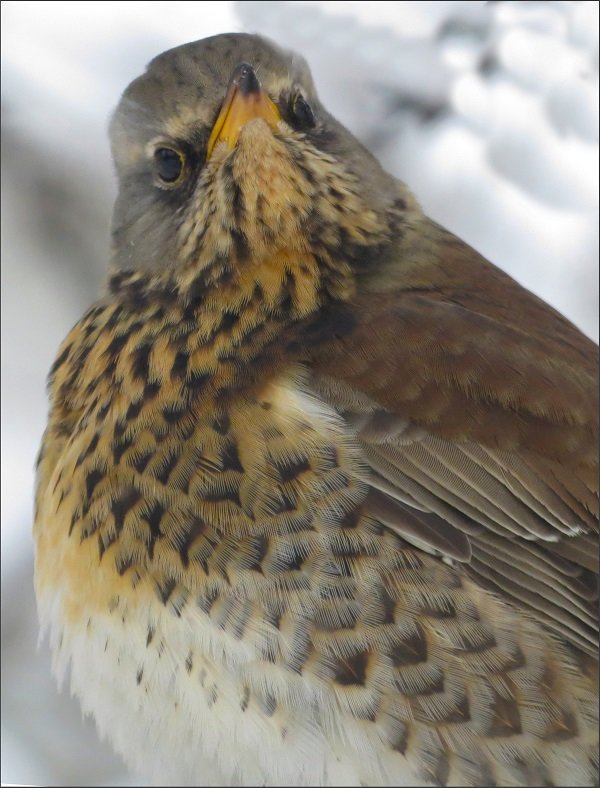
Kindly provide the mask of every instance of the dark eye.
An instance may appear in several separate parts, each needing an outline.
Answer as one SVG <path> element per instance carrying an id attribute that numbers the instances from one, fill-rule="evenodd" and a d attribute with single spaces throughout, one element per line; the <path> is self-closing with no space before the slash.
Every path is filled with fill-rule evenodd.
<path id="1" fill-rule="evenodd" d="M 168 184 L 173 184 L 180 178 L 184 164 L 182 155 L 178 152 L 172 149 L 164 147 L 160 147 L 155 150 L 154 157 L 157 173 L 160 180 Z"/>
<path id="2" fill-rule="evenodd" d="M 311 128 L 315 126 L 315 118 L 311 107 L 302 94 L 298 94 L 293 98 L 292 109 L 295 120 L 300 128 Z"/>

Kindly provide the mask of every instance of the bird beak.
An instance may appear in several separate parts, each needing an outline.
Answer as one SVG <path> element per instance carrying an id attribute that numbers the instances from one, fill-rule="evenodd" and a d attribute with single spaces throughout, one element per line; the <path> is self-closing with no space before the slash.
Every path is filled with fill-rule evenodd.
<path id="1" fill-rule="evenodd" d="M 207 159 L 211 156 L 216 145 L 220 142 L 225 142 L 230 150 L 234 147 L 243 126 L 251 120 L 261 118 L 267 122 L 271 128 L 276 128 L 281 118 L 279 110 L 260 85 L 252 66 L 246 63 L 241 63 L 233 71 L 225 99 L 218 117 L 210 135 L 207 146 Z"/>

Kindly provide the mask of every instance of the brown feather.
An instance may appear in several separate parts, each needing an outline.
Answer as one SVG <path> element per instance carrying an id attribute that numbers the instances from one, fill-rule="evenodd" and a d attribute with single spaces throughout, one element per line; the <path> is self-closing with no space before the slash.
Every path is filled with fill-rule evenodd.
<path id="1" fill-rule="evenodd" d="M 355 431 L 374 474 L 373 486 L 408 506 L 413 502 L 415 516 L 422 524 L 426 510 L 435 518 L 420 533 L 404 534 L 408 539 L 420 537 L 425 547 L 439 552 L 441 543 L 431 538 L 431 526 L 442 519 L 470 541 L 474 560 L 464 568 L 487 586 L 522 607 L 578 647 L 592 652 L 597 625 L 596 590 L 587 573 L 598 571 L 597 539 L 575 535 L 598 530 L 597 457 L 598 416 L 597 347 L 568 321 L 460 241 L 428 220 L 414 217 L 398 245 L 397 258 L 362 278 L 353 309 L 353 329 L 311 349 L 316 389 L 344 415 L 350 428 Z M 445 542 L 452 543 L 451 532 L 446 531 Z"/>

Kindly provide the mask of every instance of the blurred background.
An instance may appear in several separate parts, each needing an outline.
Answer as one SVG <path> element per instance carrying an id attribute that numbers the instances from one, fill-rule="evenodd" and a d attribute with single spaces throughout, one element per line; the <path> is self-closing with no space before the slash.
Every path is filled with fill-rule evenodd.
<path id="1" fill-rule="evenodd" d="M 385 167 L 410 185 L 427 212 L 562 312 L 595 340 L 598 335 L 598 2 L 472 2 L 2 2 L 2 783 L 53 785 L 144 785 L 144 774 L 132 779 L 107 745 L 99 742 L 92 721 L 82 719 L 77 702 L 54 686 L 46 643 L 37 648 L 37 626 L 32 585 L 33 555 L 31 536 L 33 465 L 46 417 L 45 378 L 59 343 L 100 290 L 106 271 L 111 206 L 116 192 L 106 133 L 109 116 L 124 88 L 158 52 L 188 41 L 228 31 L 259 32 L 305 54 L 325 105 L 378 155 Z"/>

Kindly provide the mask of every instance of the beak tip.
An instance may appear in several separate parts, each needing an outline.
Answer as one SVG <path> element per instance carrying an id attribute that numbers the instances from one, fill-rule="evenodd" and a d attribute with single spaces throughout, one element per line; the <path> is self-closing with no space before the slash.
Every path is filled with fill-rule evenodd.
<path id="1" fill-rule="evenodd" d="M 231 82 L 236 84 L 242 95 L 245 96 L 252 94 L 260 93 L 260 85 L 253 67 L 245 62 L 241 62 L 233 71 Z"/>
<path id="2" fill-rule="evenodd" d="M 254 69 L 249 63 L 241 62 L 232 72 L 226 96 L 218 117 L 211 132 L 207 145 L 207 158 L 210 158 L 217 143 L 221 141 L 226 143 L 230 149 L 234 147 L 242 128 L 248 121 L 258 118 L 263 119 L 272 129 L 276 128 L 281 116 L 277 107 L 261 87 Z"/>

